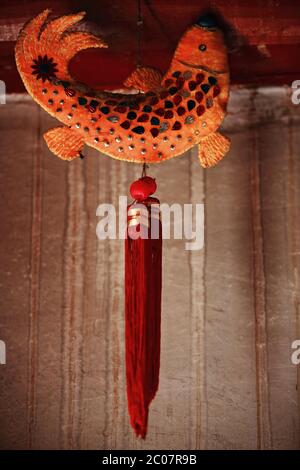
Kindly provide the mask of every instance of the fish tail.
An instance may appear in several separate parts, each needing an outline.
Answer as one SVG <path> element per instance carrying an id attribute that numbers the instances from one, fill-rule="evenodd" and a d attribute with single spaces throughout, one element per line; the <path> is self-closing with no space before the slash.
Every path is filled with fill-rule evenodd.
<path id="1" fill-rule="evenodd" d="M 100 38 L 85 32 L 66 32 L 66 30 L 74 25 L 84 18 L 86 12 L 68 15 L 46 22 L 51 10 L 47 9 L 25 24 L 18 37 L 15 49 L 15 57 L 18 70 L 28 91 L 33 91 L 36 78 L 34 71 L 35 62 L 44 58 L 50 59 L 55 68 L 54 74 L 57 79 L 64 80 L 72 80 L 68 70 L 68 65 L 73 56 L 81 50 L 89 48 L 98 48 L 107 47 L 104 41 Z"/>

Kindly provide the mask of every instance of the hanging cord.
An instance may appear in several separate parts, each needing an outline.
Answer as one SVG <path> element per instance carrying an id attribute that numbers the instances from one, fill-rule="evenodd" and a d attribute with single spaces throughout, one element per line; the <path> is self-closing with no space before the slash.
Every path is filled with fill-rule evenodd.
<path id="1" fill-rule="evenodd" d="M 141 4 L 141 0 L 137 0 L 137 23 L 136 21 L 137 27 L 137 49 L 136 64 L 137 68 L 141 67 L 142 63 L 141 50 L 142 30 L 143 24 L 142 9 Z"/>
<path id="2" fill-rule="evenodd" d="M 143 165 L 141 177 L 142 178 L 146 176 L 147 176 L 147 170 L 149 166 L 145 163 L 143 163 Z"/>
<path id="3" fill-rule="evenodd" d="M 152 17 L 155 22 L 156 22 L 161 33 L 165 38 L 172 48 L 174 48 L 176 44 L 176 43 L 171 37 L 171 36 L 167 30 L 166 27 L 165 23 L 161 20 L 159 16 L 156 12 L 151 2 L 151 0 L 144 0 L 145 5 Z"/>
<path id="4" fill-rule="evenodd" d="M 137 0 L 137 44 L 136 67 L 138 68 L 142 66 L 142 55 L 141 51 L 142 35 L 142 29 L 144 25 L 144 20 L 142 14 L 142 0 Z M 151 0 L 143 0 L 146 7 L 154 20 L 157 24 L 161 33 L 165 38 L 168 42 L 173 49 L 175 45 L 174 41 L 171 37 L 166 30 L 165 25 L 159 17 L 151 3 Z"/>

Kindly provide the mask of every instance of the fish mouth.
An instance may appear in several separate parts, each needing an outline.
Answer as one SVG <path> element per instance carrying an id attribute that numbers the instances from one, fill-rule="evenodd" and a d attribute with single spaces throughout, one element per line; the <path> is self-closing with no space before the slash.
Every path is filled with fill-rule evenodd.
<path id="1" fill-rule="evenodd" d="M 190 64 L 190 63 L 180 60 L 179 61 L 180 63 L 188 67 L 193 68 L 198 70 L 202 70 L 207 72 L 213 74 L 217 75 L 226 73 L 226 70 L 215 70 L 203 65 Z"/>

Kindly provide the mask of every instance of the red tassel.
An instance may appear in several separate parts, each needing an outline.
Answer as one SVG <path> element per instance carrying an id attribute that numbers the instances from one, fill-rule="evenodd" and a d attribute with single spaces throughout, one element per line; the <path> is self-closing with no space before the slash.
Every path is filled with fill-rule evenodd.
<path id="1" fill-rule="evenodd" d="M 138 204 L 143 208 L 146 215 L 146 219 L 140 216 L 140 210 L 136 210 L 135 202 L 127 207 L 128 221 L 127 236 L 125 244 L 125 322 L 126 344 L 126 374 L 128 407 L 131 424 L 137 436 L 145 438 L 147 430 L 148 412 L 149 406 L 157 391 L 159 382 L 160 350 L 161 298 L 162 276 L 162 231 L 158 208 L 159 203 L 158 199 L 148 197 L 142 201 L 143 197 L 155 191 L 156 187 L 148 192 L 140 193 L 142 185 L 138 184 Z M 147 240 L 140 237 L 136 239 L 131 238 L 132 233 L 139 231 L 148 234 Z M 151 228 L 155 222 L 157 226 L 157 239 L 151 238 Z M 131 186 L 131 193 L 136 200 L 137 192 L 133 190 L 133 185 L 140 182 L 143 178 Z M 156 208 L 154 217 L 151 217 L 151 207 L 154 203 Z"/>

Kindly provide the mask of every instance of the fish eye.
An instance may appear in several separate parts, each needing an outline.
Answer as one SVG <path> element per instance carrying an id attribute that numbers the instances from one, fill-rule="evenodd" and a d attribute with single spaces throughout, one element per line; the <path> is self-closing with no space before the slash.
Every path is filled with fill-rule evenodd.
<path id="1" fill-rule="evenodd" d="M 202 52 L 206 51 L 206 47 L 207 48 L 205 44 L 200 44 L 198 47 L 198 49 Z"/>

